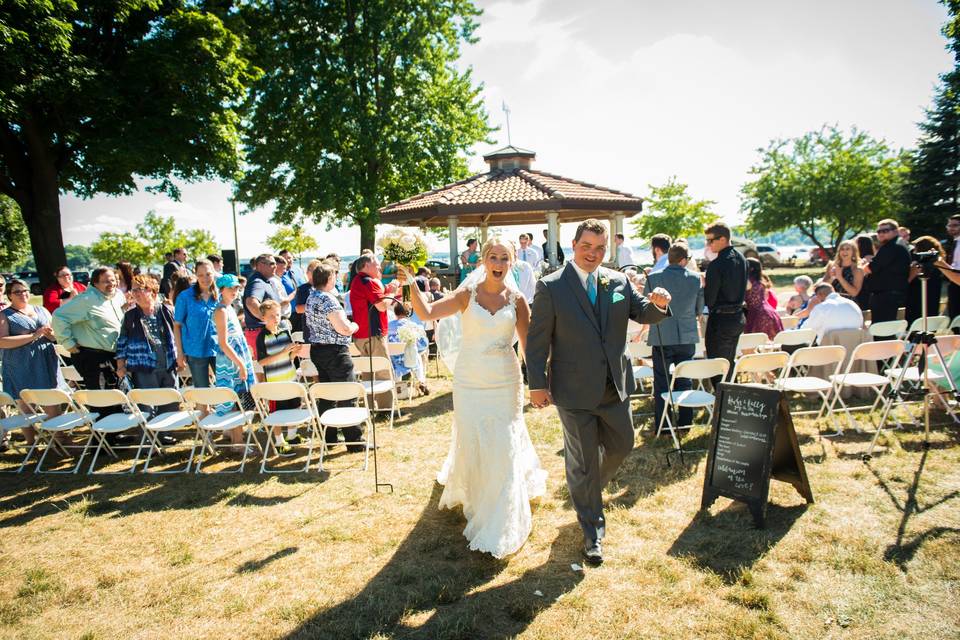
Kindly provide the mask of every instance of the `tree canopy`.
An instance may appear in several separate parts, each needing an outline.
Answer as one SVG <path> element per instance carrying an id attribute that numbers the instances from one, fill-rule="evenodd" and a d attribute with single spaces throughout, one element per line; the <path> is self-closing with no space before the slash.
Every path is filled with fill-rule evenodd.
<path id="1" fill-rule="evenodd" d="M 650 193 L 645 200 L 645 215 L 638 217 L 631 221 L 635 237 L 647 239 L 656 234 L 666 234 L 674 239 L 702 233 L 705 227 L 720 218 L 710 209 L 716 202 L 709 200 L 695 200 L 687 193 L 688 185 L 680 182 L 673 175 L 661 186 L 648 185 Z"/>
<path id="2" fill-rule="evenodd" d="M 766 149 L 758 149 L 762 159 L 749 171 L 754 178 L 742 187 L 742 211 L 746 213 L 748 228 L 759 233 L 767 233 L 789 228 L 797 228 L 813 243 L 825 249 L 831 249 L 847 236 L 865 231 L 882 218 L 896 218 L 902 211 L 902 184 L 907 167 L 904 154 L 891 150 L 886 143 L 854 128 L 848 136 L 835 127 L 825 127 L 794 139 L 772 141 Z M 820 240 L 829 234 L 829 244 L 825 247 Z"/>
<path id="3" fill-rule="evenodd" d="M 278 252 L 285 249 L 290 251 L 294 255 L 299 257 L 305 252 L 318 248 L 318 245 L 314 237 L 306 233 L 300 225 L 289 226 L 281 227 L 273 234 L 266 239 L 266 244 Z"/>
<path id="4" fill-rule="evenodd" d="M 268 72 L 252 87 L 252 111 L 245 134 L 246 170 L 237 187 L 237 199 L 252 208 L 275 203 L 274 221 L 286 225 L 306 217 L 332 225 L 344 223 L 360 225 L 362 248 L 373 248 L 379 208 L 387 203 L 463 177 L 468 173 L 464 153 L 490 131 L 480 95 L 481 87 L 474 84 L 470 70 L 462 71 L 456 65 L 462 43 L 472 41 L 479 12 L 471 0 L 382 0 L 287 4 L 262 1 L 244 11 L 244 20 L 257 35 L 252 60 Z"/>
<path id="5" fill-rule="evenodd" d="M 173 217 L 163 217 L 151 211 L 146 214 L 142 223 L 136 225 L 134 232 L 104 232 L 91 246 L 92 255 L 101 263 L 112 264 L 125 260 L 137 265 L 149 266 L 162 263 L 164 254 L 180 247 L 185 248 L 189 258 L 194 259 L 204 257 L 217 251 L 217 243 L 209 231 L 201 229 L 177 229 Z"/>
<path id="6" fill-rule="evenodd" d="M 215 12 L 204 9 L 205 4 L 180 0 L 119 0 L 109 3 L 82 0 L 59 2 L 27 0 L 0 3 L 0 168 L 0 191 L 18 202 L 41 276 L 46 279 L 65 261 L 58 197 L 63 190 L 87 197 L 97 193 L 128 194 L 136 190 L 136 176 L 156 181 L 150 188 L 178 197 L 173 179 L 189 181 L 218 177 L 231 178 L 239 170 L 239 106 L 257 72 L 241 54 L 241 41 Z"/>
<path id="7" fill-rule="evenodd" d="M 29 236 L 22 220 L 18 205 L 10 198 L 0 195 L 0 269 L 7 271 L 12 270 L 21 264 L 30 252 Z"/>

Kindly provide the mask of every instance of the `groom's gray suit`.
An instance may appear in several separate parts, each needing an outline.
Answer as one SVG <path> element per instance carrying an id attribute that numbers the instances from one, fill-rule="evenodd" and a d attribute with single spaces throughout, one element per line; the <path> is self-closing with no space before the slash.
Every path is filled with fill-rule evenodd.
<path id="1" fill-rule="evenodd" d="M 570 495 L 587 543 L 601 540 L 605 532 L 601 491 L 633 447 L 633 429 L 628 398 L 635 388 L 632 366 L 625 352 L 628 319 L 653 325 L 667 316 L 636 291 L 623 274 L 601 267 L 596 271 L 598 280 L 596 304 L 591 304 L 581 280 L 572 264 L 543 278 L 537 284 L 526 346 L 526 364 L 530 390 L 549 389 L 563 425 L 566 475 Z"/>

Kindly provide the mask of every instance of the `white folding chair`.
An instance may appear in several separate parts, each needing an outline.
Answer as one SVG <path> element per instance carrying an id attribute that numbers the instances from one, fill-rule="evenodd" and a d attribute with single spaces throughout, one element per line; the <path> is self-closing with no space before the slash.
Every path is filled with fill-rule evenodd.
<path id="1" fill-rule="evenodd" d="M 946 391 L 939 388 L 936 383 L 950 374 L 950 364 L 960 345 L 960 335 L 947 334 L 936 336 L 937 345 L 944 358 L 945 371 L 941 366 L 935 352 L 931 349 L 926 355 L 926 371 L 920 366 L 921 362 L 919 358 L 912 362 L 909 354 L 905 352 L 903 360 L 895 366 L 888 368 L 885 372 L 895 384 L 903 372 L 902 383 L 908 389 L 920 390 L 925 383 L 929 383 L 928 391 L 936 398 L 955 422 L 960 422 L 956 411 L 944 398 Z M 900 406 L 906 406 L 910 401 L 900 400 Z"/>
<path id="2" fill-rule="evenodd" d="M 22 413 L 19 406 L 12 396 L 0 390 L 0 429 L 0 441 L 5 440 L 8 433 L 24 429 L 41 423 L 47 416 L 43 413 L 30 412 Z M 25 456 L 20 465 L 14 470 L 3 469 L 2 473 L 21 473 L 27 460 L 26 456 L 33 448 L 16 446 L 11 440 L 10 446 L 20 450 Z"/>
<path id="3" fill-rule="evenodd" d="M 374 430 L 366 402 L 366 391 L 362 384 L 355 382 L 327 382 L 312 384 L 308 391 L 311 407 L 315 408 L 317 401 L 342 402 L 352 400 L 357 400 L 357 406 L 332 407 L 317 416 L 322 445 L 318 470 L 323 471 L 323 460 L 326 448 L 326 428 L 344 428 L 364 425 L 363 436 L 360 440 L 345 442 L 346 445 L 362 445 L 365 453 L 363 470 L 367 470 L 370 448 L 370 437 Z"/>
<path id="4" fill-rule="evenodd" d="M 159 407 L 176 404 L 177 410 L 157 414 L 144 424 L 144 437 L 153 445 L 149 448 L 143 471 L 147 473 L 168 474 L 190 472 L 197 446 L 200 440 L 198 421 L 199 413 L 191 410 L 182 410 L 180 407 L 185 401 L 177 389 L 169 388 L 157 388 L 153 389 L 132 389 L 128 394 L 129 400 L 139 406 L 144 405 L 155 411 Z M 159 435 L 189 428 L 192 438 L 188 461 L 185 468 L 178 470 L 150 471 L 149 467 L 154 451 L 165 452 L 159 439 Z"/>
<path id="5" fill-rule="evenodd" d="M 646 397 L 651 394 L 644 392 L 644 380 L 650 380 L 652 386 L 652 380 L 654 376 L 654 371 L 651 365 L 653 352 L 652 347 L 644 342 L 627 342 L 627 353 L 632 363 L 634 377 L 638 385 L 638 390 L 644 393 L 634 394 L 634 397 Z"/>
<path id="6" fill-rule="evenodd" d="M 890 339 L 903 339 L 908 327 L 907 320 L 894 320 L 872 323 L 868 327 L 869 334 L 875 339 L 879 338 Z"/>
<path id="7" fill-rule="evenodd" d="M 942 315 L 927 316 L 927 331 L 936 334 L 948 332 L 950 325 L 950 317 Z M 923 330 L 923 318 L 916 318 L 911 324 L 907 333 L 911 333 Z"/>
<path id="8" fill-rule="evenodd" d="M 797 328 L 800 322 L 800 318 L 793 316 L 787 316 L 781 317 L 781 320 L 784 330 L 788 330 Z"/>
<path id="9" fill-rule="evenodd" d="M 45 450 L 38 461 L 34 473 L 77 474 L 93 435 L 92 430 L 83 446 L 57 445 L 55 438 L 58 434 L 71 435 L 76 431 L 87 427 L 91 427 L 98 417 L 98 413 L 92 413 L 77 405 L 72 397 L 60 389 L 28 389 L 21 392 L 21 400 L 26 403 L 32 414 L 44 414 L 44 407 L 58 406 L 64 408 L 63 412 L 59 415 L 35 424 L 36 431 L 34 442 L 23 462 L 20 470 L 26 465 L 36 448 L 42 444 Z M 65 452 L 71 448 L 80 449 L 80 454 L 72 470 L 58 471 L 43 471 L 43 464 L 49 451 L 54 448 L 59 448 Z"/>
<path id="10" fill-rule="evenodd" d="M 679 440 L 676 434 L 676 430 L 679 426 L 675 427 L 670 418 L 671 411 L 675 408 L 689 407 L 694 409 L 703 408 L 707 410 L 710 420 L 712 420 L 715 395 L 701 389 L 693 389 L 685 391 L 673 391 L 676 379 L 683 378 L 700 381 L 718 376 L 725 378 L 729 368 L 729 362 L 724 358 L 712 358 L 714 359 L 691 360 L 677 364 L 671 377 L 669 391 L 660 394 L 665 401 L 664 411 L 658 425 L 657 436 L 659 436 L 665 424 L 669 430 L 675 446 L 679 449 Z"/>
<path id="11" fill-rule="evenodd" d="M 319 373 L 316 367 L 308 357 L 307 359 L 301 359 L 298 369 L 298 379 L 305 384 L 311 381 L 319 376 Z"/>
<path id="12" fill-rule="evenodd" d="M 389 411 L 389 419 L 390 427 L 393 427 L 395 412 L 398 417 L 403 418 L 399 407 L 392 363 L 388 358 L 374 356 L 371 360 L 369 356 L 352 357 L 355 375 L 368 375 L 370 379 L 360 381 L 367 393 L 371 398 L 367 405 L 374 411 Z M 380 408 L 376 400 L 377 395 L 387 394 L 391 394 L 391 403 L 388 409 Z M 389 372 L 389 378 L 378 378 L 377 374 L 383 372 Z"/>
<path id="13" fill-rule="evenodd" d="M 199 412 L 206 407 L 210 412 L 197 423 L 203 446 L 197 460 L 195 472 L 200 474 L 207 452 L 215 456 L 217 448 L 230 448 L 232 444 L 217 444 L 213 439 L 213 435 L 221 435 L 236 428 L 242 428 L 246 433 L 243 452 L 239 467 L 231 471 L 219 471 L 213 473 L 239 473 L 243 471 L 251 444 L 259 445 L 253 436 L 256 429 L 254 422 L 256 412 L 243 410 L 240 399 L 232 388 L 211 387 L 207 388 L 193 388 L 184 392 L 184 397 L 192 411 Z M 216 412 L 215 407 L 233 405 L 234 409 L 222 414 Z"/>
<path id="14" fill-rule="evenodd" d="M 794 352 L 791 356 L 783 376 L 776 384 L 776 388 L 786 392 L 802 394 L 817 393 L 821 400 L 821 406 L 817 411 L 815 420 L 819 420 L 826 410 L 826 418 L 833 424 L 836 430 L 834 435 L 842 435 L 843 431 L 836 420 L 830 400 L 830 395 L 834 388 L 834 384 L 830 380 L 809 375 L 809 368 L 834 365 L 829 377 L 838 375 L 846 354 L 846 349 L 841 345 L 830 346 L 803 347 Z M 791 407 L 791 415 L 807 415 L 815 412 L 812 410 L 794 411 Z M 843 399 L 839 398 L 840 405 L 845 407 Z"/>
<path id="15" fill-rule="evenodd" d="M 782 375 L 789 361 L 789 354 L 782 351 L 748 354 L 740 357 L 735 362 L 730 381 L 736 383 L 737 377 L 742 374 L 750 374 L 753 378 L 750 382 L 773 388 L 776 380 Z M 765 377 L 770 377 L 770 381 L 764 381 Z"/>
<path id="16" fill-rule="evenodd" d="M 737 356 L 752 352 L 761 346 L 769 343 L 769 339 L 766 333 L 746 333 L 741 335 L 738 341 L 737 350 Z"/>
<path id="17" fill-rule="evenodd" d="M 884 391 L 891 383 L 891 379 L 886 375 L 864 371 L 852 371 L 858 363 L 872 363 L 877 368 L 887 361 L 899 359 L 904 351 L 904 343 L 900 340 L 886 340 L 861 343 L 855 348 L 851 355 L 844 373 L 831 375 L 829 379 L 834 385 L 834 394 L 830 409 L 833 409 L 844 388 L 848 387 L 872 390 L 876 396 L 873 405 L 849 406 L 841 402 L 850 427 L 858 432 L 862 431 L 852 417 L 852 412 L 858 410 L 874 411 L 879 408 L 884 411 L 894 398 L 884 398 Z"/>
<path id="18" fill-rule="evenodd" d="M 773 343 L 782 347 L 787 346 L 807 347 L 812 346 L 817 337 L 816 331 L 812 329 L 793 329 L 785 330 L 776 334 L 772 341 Z"/>
<path id="19" fill-rule="evenodd" d="M 71 354 L 67 348 L 63 345 L 59 343 L 55 343 L 54 346 L 55 352 L 58 358 L 58 361 L 61 366 L 65 365 L 65 359 L 71 359 L 73 354 Z"/>
<path id="20" fill-rule="evenodd" d="M 948 328 L 949 332 L 955 332 L 955 330 L 960 331 L 960 314 L 952 319 Z"/>
<path id="21" fill-rule="evenodd" d="M 397 379 L 396 381 L 398 392 L 398 399 L 403 398 L 413 399 L 415 395 L 414 388 L 415 381 L 412 372 L 409 380 Z M 405 352 L 405 343 L 399 342 L 387 342 L 388 356 L 391 358 L 395 356 L 403 356 Z"/>
<path id="22" fill-rule="evenodd" d="M 119 412 L 107 415 L 93 423 L 91 427 L 92 437 L 97 443 L 88 473 L 110 475 L 131 474 L 135 472 L 147 437 L 145 430 L 146 420 L 137 406 L 121 391 L 114 389 L 108 390 L 82 390 L 75 392 L 74 397 L 79 407 L 89 413 L 92 408 L 119 408 Z M 124 472 L 112 472 L 94 471 L 100 451 L 105 449 L 111 457 L 118 458 L 115 450 L 124 449 L 136 449 L 136 454 L 129 470 Z M 107 440 L 108 435 L 120 433 L 134 428 L 140 428 L 140 444 L 123 446 L 111 445 Z M 88 440 L 87 447 L 93 443 Z"/>
<path id="23" fill-rule="evenodd" d="M 250 389 L 263 425 L 267 432 L 267 444 L 264 448 L 260 471 L 276 473 L 293 473 L 304 472 L 308 470 L 318 429 L 315 418 L 315 411 L 311 406 L 305 387 L 301 383 L 292 381 L 266 382 L 256 384 Z M 308 431 L 307 456 L 304 467 L 296 469 L 267 468 L 266 464 L 272 447 L 275 454 L 279 454 L 272 431 L 277 427 L 284 429 L 306 427 Z M 279 402 L 297 400 L 301 402 L 299 408 L 283 409 L 270 412 L 269 402 Z"/>
<path id="24" fill-rule="evenodd" d="M 60 370 L 61 374 L 70 387 L 74 389 L 84 389 L 84 384 L 83 378 L 73 365 L 61 365 Z"/>
<path id="25" fill-rule="evenodd" d="M 957 357 L 957 353 L 960 352 L 960 335 L 950 333 L 936 336 L 937 345 L 946 365 L 947 369 L 944 374 L 949 376 L 952 369 L 953 360 Z M 955 422 L 960 422 L 960 419 L 955 408 L 951 403 L 952 398 L 948 395 L 950 392 L 949 386 L 942 388 L 938 385 L 931 385 L 934 389 L 931 389 L 933 397 L 937 400 L 948 414 L 952 417 Z M 937 367 L 930 372 L 933 373 L 939 369 L 939 363 L 937 363 Z M 928 360 L 928 364 L 935 364 L 932 362 Z"/>

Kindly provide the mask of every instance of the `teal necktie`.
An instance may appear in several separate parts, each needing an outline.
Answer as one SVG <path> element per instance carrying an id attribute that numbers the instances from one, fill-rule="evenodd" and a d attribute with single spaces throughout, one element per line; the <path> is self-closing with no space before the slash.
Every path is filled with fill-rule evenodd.
<path id="1" fill-rule="evenodd" d="M 589 300 L 592 305 L 596 303 L 597 296 L 596 281 L 594 273 L 589 273 L 587 279 L 587 295 Z"/>

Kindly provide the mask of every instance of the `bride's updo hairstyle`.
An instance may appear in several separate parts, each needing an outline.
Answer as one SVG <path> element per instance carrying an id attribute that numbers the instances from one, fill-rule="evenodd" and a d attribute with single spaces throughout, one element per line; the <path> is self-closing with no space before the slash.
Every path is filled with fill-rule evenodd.
<path id="1" fill-rule="evenodd" d="M 484 242 L 481 252 L 481 260 L 484 261 L 492 250 L 494 246 L 502 246 L 506 248 L 510 256 L 511 263 L 516 262 L 516 249 L 512 241 L 505 237 L 498 235 L 493 235 Z"/>

